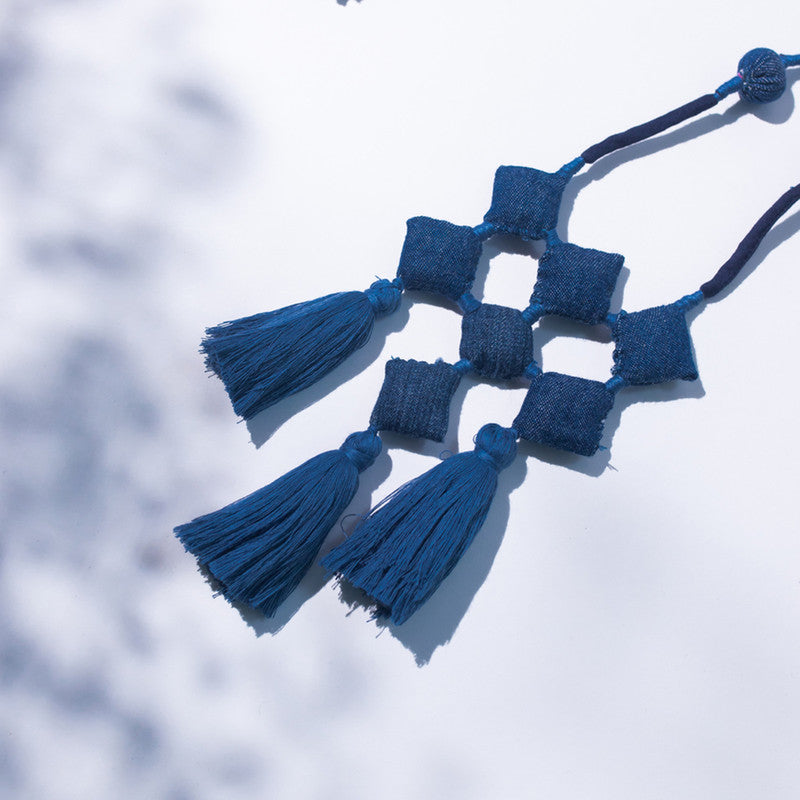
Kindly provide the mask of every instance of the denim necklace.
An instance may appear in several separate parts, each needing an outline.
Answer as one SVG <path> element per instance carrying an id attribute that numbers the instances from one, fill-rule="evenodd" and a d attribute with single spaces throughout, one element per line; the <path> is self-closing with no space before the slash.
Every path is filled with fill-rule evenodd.
<path id="1" fill-rule="evenodd" d="M 644 140 L 708 110 L 735 92 L 752 104 L 778 99 L 786 88 L 786 68 L 800 65 L 800 58 L 757 47 L 740 60 L 737 75 L 715 90 L 655 119 L 605 138 L 553 173 L 527 167 L 502 166 L 496 171 L 491 205 L 482 223 L 473 228 L 422 216 L 409 219 L 396 278 L 378 280 L 365 291 L 343 292 L 211 327 L 202 343 L 208 369 L 222 379 L 237 414 L 247 420 L 282 398 L 306 388 L 334 368 L 370 338 L 375 318 L 397 310 L 403 290 L 420 290 L 455 301 L 463 314 L 459 360 L 454 363 L 391 359 L 366 431 L 350 434 L 340 448 L 315 457 L 247 497 L 176 528 L 179 539 L 213 577 L 226 599 L 273 615 L 317 557 L 321 545 L 356 493 L 360 473 L 374 462 L 382 447 L 379 433 L 385 431 L 442 442 L 448 429 L 450 401 L 464 373 L 495 380 L 526 378 L 531 382 L 521 408 L 510 428 L 489 422 L 476 433 L 474 451 L 453 455 L 385 498 L 363 519 L 353 533 L 322 560 L 323 567 L 361 589 L 374 600 L 378 612 L 397 624 L 405 622 L 432 594 L 461 557 L 484 522 L 496 490 L 498 473 L 515 459 L 519 439 L 591 457 L 600 446 L 604 423 L 618 392 L 627 387 L 698 378 L 686 318 L 687 311 L 720 293 L 734 280 L 771 227 L 800 199 L 800 184 L 789 189 L 763 214 L 726 262 L 698 290 L 668 304 L 633 312 L 609 313 L 610 302 L 624 257 L 562 241 L 555 231 L 564 188 L 580 169 L 619 149 Z M 542 370 L 534 359 L 532 326 L 545 315 L 557 315 L 590 325 L 607 324 L 615 345 L 611 378 L 604 382 Z M 470 292 L 484 241 L 499 232 L 547 242 L 529 304 L 522 310 L 479 302 Z"/>

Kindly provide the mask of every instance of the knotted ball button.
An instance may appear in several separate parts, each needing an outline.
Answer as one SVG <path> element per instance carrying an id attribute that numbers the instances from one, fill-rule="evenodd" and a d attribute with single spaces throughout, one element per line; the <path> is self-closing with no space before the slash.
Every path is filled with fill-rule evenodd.
<path id="1" fill-rule="evenodd" d="M 740 96 L 746 101 L 758 103 L 770 102 L 779 98 L 786 88 L 786 68 L 783 60 L 779 54 L 769 48 L 756 48 L 746 53 L 741 59 L 738 66 L 738 72 L 743 81 L 739 91 Z"/>

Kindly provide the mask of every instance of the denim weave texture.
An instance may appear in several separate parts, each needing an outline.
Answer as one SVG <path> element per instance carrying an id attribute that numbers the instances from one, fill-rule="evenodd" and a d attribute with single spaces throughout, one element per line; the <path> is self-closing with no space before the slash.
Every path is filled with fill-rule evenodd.
<path id="1" fill-rule="evenodd" d="M 615 343 L 613 373 L 629 385 L 646 385 L 675 380 L 694 380 L 699 377 L 692 353 L 691 342 L 684 311 L 673 304 L 655 307 L 633 313 L 621 312 L 611 326 L 612 335 Z"/>
<path id="2" fill-rule="evenodd" d="M 496 170 L 491 207 L 485 216 L 485 221 L 494 224 L 502 231 L 517 235 L 524 239 L 543 239 L 546 233 L 556 227 L 563 190 L 571 177 L 567 172 L 548 173 L 533 168 L 514 166 L 501 166 Z"/>
<path id="3" fill-rule="evenodd" d="M 460 375 L 453 366 L 442 361 L 431 363 L 396 358 L 388 361 L 385 366 L 385 378 L 369 422 L 374 429 L 389 431 L 417 438 L 424 438 L 439 442 L 444 440 L 449 425 L 449 408 L 452 397 L 460 381 Z"/>
<path id="4" fill-rule="evenodd" d="M 601 382 L 554 372 L 545 372 L 534 377 L 514 425 L 522 439 L 587 456 L 593 455 L 599 447 L 605 419 L 614 404 L 614 393 Z"/>
<path id="5" fill-rule="evenodd" d="M 623 256 L 559 241 L 549 245 L 539 261 L 537 278 L 530 304 L 540 303 L 546 313 L 560 315 L 591 324 L 597 324 L 605 320 L 614 288 L 624 261 Z"/>
<path id="6" fill-rule="evenodd" d="M 476 268 L 481 255 L 482 242 L 472 228 L 422 216 L 418 216 L 407 220 L 407 234 L 401 254 L 398 273 L 406 288 L 439 294 L 454 300 L 469 290 L 475 277 Z"/>
<path id="7" fill-rule="evenodd" d="M 522 375 L 533 359 L 533 337 L 531 327 L 519 310 L 499 305 L 481 304 L 478 308 L 464 315 L 462 322 L 462 335 L 460 347 L 460 357 L 469 361 L 474 371 L 488 379 L 510 379 Z"/>

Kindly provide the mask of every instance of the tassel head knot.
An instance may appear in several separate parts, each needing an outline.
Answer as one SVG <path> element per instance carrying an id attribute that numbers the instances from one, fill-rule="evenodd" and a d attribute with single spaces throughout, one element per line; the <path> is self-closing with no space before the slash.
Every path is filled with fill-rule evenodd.
<path id="1" fill-rule="evenodd" d="M 738 66 L 738 70 L 742 83 L 739 93 L 743 100 L 758 103 L 770 102 L 779 98 L 786 88 L 786 69 L 784 61 L 779 54 L 769 48 L 756 48 L 746 53 L 741 59 Z"/>
<path id="2" fill-rule="evenodd" d="M 372 465 L 382 449 L 381 440 L 375 431 L 368 430 L 362 432 L 354 433 L 347 437 L 340 449 L 360 472 Z"/>
<path id="3" fill-rule="evenodd" d="M 498 472 L 510 465 L 516 456 L 517 450 L 517 433 L 514 429 L 506 428 L 494 423 L 489 423 L 481 428 L 475 438 L 475 452 L 477 456 L 489 462 Z"/>
<path id="4" fill-rule="evenodd" d="M 401 298 L 402 289 L 402 285 L 399 279 L 392 281 L 385 279 L 379 279 L 372 284 L 364 293 L 369 301 L 376 316 L 381 316 L 389 314 L 395 311 L 399 306 Z"/>

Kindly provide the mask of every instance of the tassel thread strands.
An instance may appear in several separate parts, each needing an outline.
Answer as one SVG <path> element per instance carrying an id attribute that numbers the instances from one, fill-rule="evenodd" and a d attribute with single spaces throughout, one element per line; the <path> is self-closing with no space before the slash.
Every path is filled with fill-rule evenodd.
<path id="1" fill-rule="evenodd" d="M 208 329 L 200 348 L 206 357 L 206 367 L 223 381 L 236 413 L 247 420 L 280 400 L 311 385 L 333 369 L 369 340 L 376 318 L 393 312 L 399 307 L 402 285 L 400 281 L 377 280 L 366 291 L 336 293 L 314 300 L 224 323 Z"/>
<path id="2" fill-rule="evenodd" d="M 215 512 L 205 515 L 175 529 L 175 533 L 187 550 L 196 556 L 221 586 L 221 593 L 231 602 L 245 603 L 270 617 L 295 588 L 314 561 L 325 538 L 358 490 L 358 474 L 372 464 L 380 452 L 382 443 L 373 430 L 350 435 L 339 450 L 329 451 L 311 459 L 265 487 Z"/>
<path id="3" fill-rule="evenodd" d="M 460 559 L 485 521 L 496 491 L 498 473 L 514 460 L 517 450 L 517 431 L 489 423 L 478 432 L 474 452 L 452 455 L 424 474 L 404 485 L 376 506 L 345 542 L 334 549 L 323 559 L 322 565 L 331 572 L 337 573 L 372 597 L 395 624 L 402 624 L 429 598 Z"/>
<path id="4" fill-rule="evenodd" d="M 513 460 L 518 438 L 590 457 L 599 449 L 606 417 L 619 391 L 630 386 L 698 378 L 685 313 L 720 292 L 734 280 L 769 230 L 800 198 L 800 185 L 791 188 L 762 216 L 731 257 L 701 289 L 669 304 L 639 311 L 610 313 L 609 305 L 624 257 L 561 241 L 556 230 L 563 190 L 573 175 L 587 163 L 688 119 L 735 91 L 753 103 L 774 100 L 786 88 L 785 68 L 800 65 L 800 56 L 782 56 L 760 48 L 744 55 L 736 76 L 718 90 L 661 117 L 598 143 L 553 174 L 526 167 L 500 167 L 496 173 L 491 206 L 482 224 L 472 228 L 425 217 L 411 218 L 395 281 L 379 281 L 365 292 L 343 293 L 211 328 L 203 346 L 210 369 L 223 376 L 237 411 L 244 417 L 309 384 L 367 341 L 375 315 L 396 309 L 402 289 L 425 290 L 457 302 L 463 314 L 460 360 L 453 364 L 394 359 L 387 363 L 385 379 L 366 432 L 349 437 L 340 450 L 318 456 L 253 495 L 176 529 L 177 536 L 220 582 L 226 597 L 272 614 L 314 560 L 324 538 L 355 494 L 358 473 L 372 462 L 380 450 L 379 431 L 442 440 L 447 432 L 450 401 L 463 374 L 470 373 L 493 379 L 529 378 L 530 386 L 512 428 L 489 423 L 478 432 L 475 451 L 454 456 L 404 486 L 379 504 L 344 543 L 322 560 L 325 567 L 366 591 L 395 624 L 402 624 L 426 601 L 451 571 L 484 523 L 497 487 L 497 473 Z M 615 345 L 611 378 L 604 382 L 542 370 L 533 358 L 532 326 L 549 313 L 587 324 L 607 324 Z M 499 230 L 547 242 L 530 300 L 523 310 L 481 303 L 470 292 L 483 242 Z"/>

